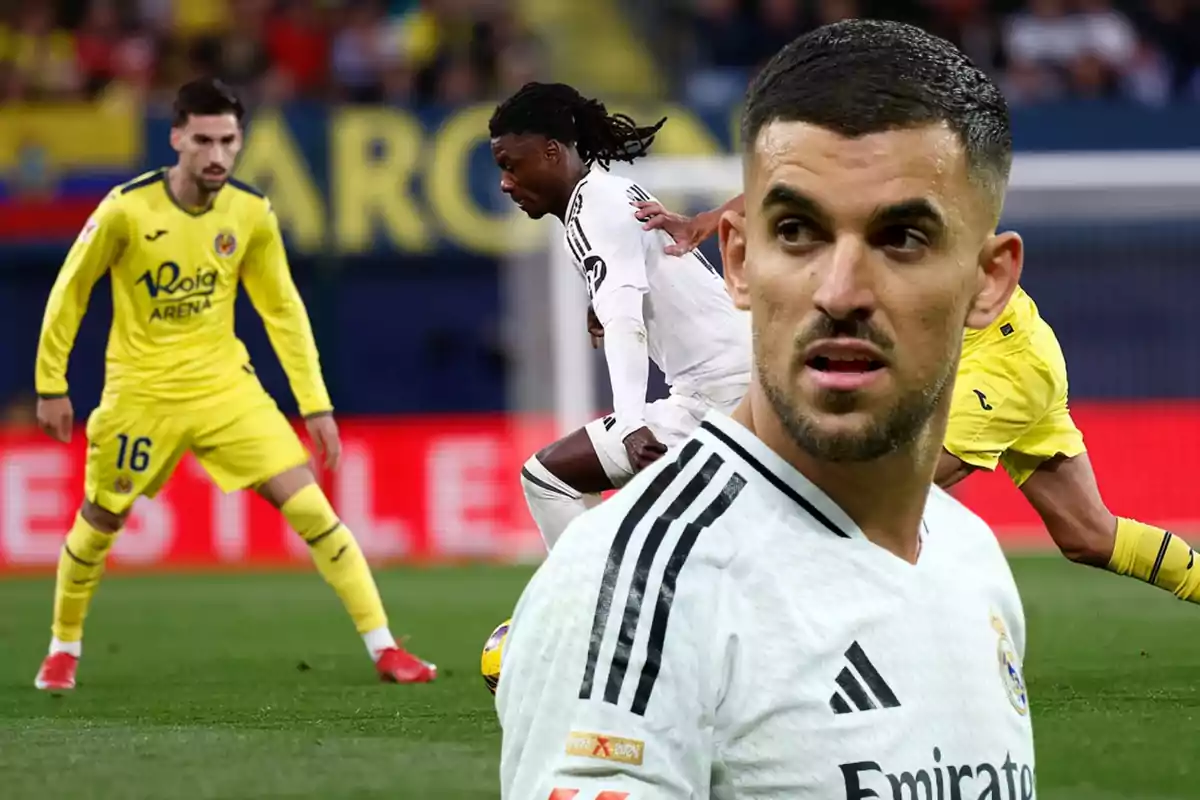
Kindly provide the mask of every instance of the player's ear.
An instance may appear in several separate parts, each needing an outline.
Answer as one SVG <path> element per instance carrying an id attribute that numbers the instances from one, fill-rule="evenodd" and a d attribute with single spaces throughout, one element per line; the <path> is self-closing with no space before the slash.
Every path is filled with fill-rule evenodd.
<path id="1" fill-rule="evenodd" d="M 740 213 L 727 209 L 722 215 L 718 223 L 718 236 L 721 255 L 723 272 L 726 289 L 736 308 L 743 310 L 750 310 L 750 298 L 746 272 L 746 244 L 745 217 Z"/>
<path id="2" fill-rule="evenodd" d="M 176 152 L 180 152 L 183 136 L 183 132 L 181 128 L 172 125 L 170 132 L 170 142 L 172 147 Z"/>
<path id="3" fill-rule="evenodd" d="M 967 316 L 967 327 L 974 329 L 986 328 L 1001 314 L 1018 286 L 1023 266 L 1023 242 L 1016 232 L 1010 231 L 990 236 L 980 251 L 978 266 L 979 284 L 972 308 Z"/>

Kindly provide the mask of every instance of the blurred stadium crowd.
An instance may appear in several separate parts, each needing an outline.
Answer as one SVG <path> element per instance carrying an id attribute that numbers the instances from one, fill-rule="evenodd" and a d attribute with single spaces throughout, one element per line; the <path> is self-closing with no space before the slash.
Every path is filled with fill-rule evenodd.
<path id="1" fill-rule="evenodd" d="M 814 27 L 848 17 L 871 16 L 908 20 L 955 42 L 981 66 L 999 76 L 1011 103 L 1030 104 L 1070 99 L 1118 99 L 1153 105 L 1200 99 L 1200 2 L 1186 0 L 876 0 L 686 0 L 690 28 L 682 40 L 672 42 L 685 66 L 682 83 L 687 97 L 694 102 L 725 102 L 729 93 L 742 92 L 748 75 L 787 41 Z"/>
<path id="2" fill-rule="evenodd" d="M 533 78 L 538 71 L 536 41 L 521 29 L 507 3 L 490 0 L 144 0 L 39 0 L 31 3 L 5 2 L 0 40 L 5 100 L 72 99 L 163 101 L 177 85 L 199 74 L 218 74 L 247 93 L 250 100 L 282 102 L 295 99 L 412 104 L 457 104 L 495 95 Z"/>
<path id="3" fill-rule="evenodd" d="M 1151 104 L 1200 99 L 1200 3 L 1189 0 L 927 0 L 692 0 L 689 41 L 683 43 L 690 74 L 684 81 L 690 97 L 698 103 L 742 87 L 747 74 L 800 32 L 846 17 L 872 16 L 905 19 L 952 40 L 978 63 L 999 76 L 1011 102 L 1028 104 L 1075 98 L 1132 101 Z"/>
<path id="4" fill-rule="evenodd" d="M 31 99 L 162 100 L 172 86 L 198 73 L 218 73 L 259 101 L 301 99 L 450 105 L 498 96 L 531 79 L 553 73 L 544 40 L 556 34 L 540 17 L 584 14 L 571 0 L 192 0 L 5 0 L 0 35 L 4 98 Z M 1034 104 L 1067 98 L 1120 99 L 1150 105 L 1200 100 L 1200 0 L 664 0 L 654 3 L 597 0 L 596 5 L 627 16 L 636 38 L 649 48 L 674 93 L 699 106 L 721 106 L 740 94 L 754 69 L 788 40 L 817 25 L 852 16 L 883 16 L 909 20 L 954 40 L 979 63 L 999 74 L 1013 103 Z M 622 48 L 614 47 L 613 60 L 624 58 Z"/>

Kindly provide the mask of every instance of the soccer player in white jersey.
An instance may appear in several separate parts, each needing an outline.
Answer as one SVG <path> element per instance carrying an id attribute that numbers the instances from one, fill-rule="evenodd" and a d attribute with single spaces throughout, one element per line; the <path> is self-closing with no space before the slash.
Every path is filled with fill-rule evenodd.
<path id="1" fill-rule="evenodd" d="M 965 328 L 983 329 L 1002 311 L 1018 284 L 1023 254 L 1019 236 L 995 231 L 1012 157 L 1007 105 L 997 87 L 950 43 L 904 24 L 854 19 L 817 29 L 781 50 L 751 85 L 743 113 L 745 210 L 725 213 L 718 228 L 726 285 L 736 306 L 752 314 L 754 375 L 746 397 L 729 417 L 713 412 L 684 444 L 570 526 L 527 587 L 513 615 L 496 704 L 502 725 L 501 796 L 507 800 L 657 800 L 690 798 L 819 800 L 1030 800 L 1036 796 L 1030 705 L 1022 675 L 1026 628 L 1021 602 L 1004 555 L 986 524 L 933 483 Z"/>
<path id="2" fill-rule="evenodd" d="M 565 246 L 573 257 L 591 300 L 590 324 L 598 333 L 602 325 L 615 412 L 574 432 L 531 457 L 522 468 L 521 481 L 532 515 L 550 548 L 570 522 L 597 501 L 601 492 L 623 486 L 633 475 L 690 435 L 710 408 L 730 412 L 747 392 L 751 371 L 749 315 L 730 304 L 720 275 L 698 252 L 674 257 L 663 252 L 670 235 L 644 229 L 631 213 L 631 205 L 652 196 L 633 182 L 605 171 L 611 160 L 631 161 L 645 154 L 664 120 L 645 128 L 564 84 L 529 83 L 497 108 L 489 124 L 493 156 L 501 172 L 501 188 L 532 219 L 554 214 L 564 225 Z M 647 385 L 650 359 L 662 370 L 670 387 L 669 397 L 647 404 Z M 706 269 L 681 269 L 680 259 L 698 259 Z"/>

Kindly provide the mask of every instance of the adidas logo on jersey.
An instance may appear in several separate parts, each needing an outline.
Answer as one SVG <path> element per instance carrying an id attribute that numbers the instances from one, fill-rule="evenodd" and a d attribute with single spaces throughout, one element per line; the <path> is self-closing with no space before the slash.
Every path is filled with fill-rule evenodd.
<path id="1" fill-rule="evenodd" d="M 985 762 L 974 765 L 943 765 L 941 748 L 933 747 L 933 765 L 918 769 L 914 772 L 886 773 L 878 762 L 864 761 L 839 765 L 844 780 L 846 800 L 969 800 L 1034 800 L 1035 774 L 1032 766 L 1015 763 L 1008 752 L 1000 765 Z"/>
<path id="2" fill-rule="evenodd" d="M 854 642 L 844 654 L 850 665 L 843 668 L 835 679 L 839 689 L 830 697 L 829 704 L 835 714 L 843 714 L 880 708 L 895 708 L 901 705 L 890 687 L 869 659 L 858 642 Z"/>

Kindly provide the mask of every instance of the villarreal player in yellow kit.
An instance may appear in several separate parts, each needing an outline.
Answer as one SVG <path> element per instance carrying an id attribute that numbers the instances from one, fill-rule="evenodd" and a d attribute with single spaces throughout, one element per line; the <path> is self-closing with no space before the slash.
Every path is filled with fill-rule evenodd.
<path id="1" fill-rule="evenodd" d="M 1052 328 L 1042 319 L 1032 298 L 1018 287 L 1000 316 L 986 329 L 966 329 L 944 446 L 935 475 L 937 484 L 947 489 L 975 471 L 1003 468 L 1040 516 L 1054 542 L 1068 559 L 1139 579 L 1193 603 L 1200 603 L 1200 571 L 1190 544 L 1166 530 L 1111 513 L 1102 499 L 1081 433 L 1069 414 L 1067 370 L 1064 356 Z M 670 212 L 656 202 L 634 202 L 634 213 L 647 229 L 664 229 L 675 241 L 665 251 L 678 256 L 694 248 L 715 232 L 720 217 L 727 211 L 744 214 L 744 195 L 739 195 L 719 208 L 690 217 Z"/>
<path id="2" fill-rule="evenodd" d="M 83 505 L 62 547 L 57 575 L 50 650 L 36 679 L 38 689 L 72 689 L 82 649 L 83 623 L 109 553 L 137 497 L 156 495 L 184 455 L 191 452 L 224 492 L 252 488 L 277 507 L 308 545 L 317 568 L 338 595 L 360 633 L 382 679 L 402 683 L 433 681 L 437 668 L 407 653 L 393 639 L 376 585 L 361 550 L 314 480 L 306 449 L 253 372 L 246 349 L 234 334 L 234 305 L 241 284 L 262 318 L 316 446 L 335 469 L 340 445 L 307 313 L 291 277 L 276 217 L 264 195 L 228 177 L 240 147 L 243 107 L 225 85 L 205 78 L 183 86 L 177 96 L 171 138 L 180 158 L 175 166 L 147 174 L 114 189 L 95 211 L 69 252 L 46 306 L 36 365 L 39 424 L 58 440 L 70 440 L 73 417 L 66 376 L 69 356 L 95 282 L 106 272 L 111 276 L 114 315 L 106 354 L 106 381 L 101 401 L 86 423 L 88 447 Z"/>
<path id="3" fill-rule="evenodd" d="M 976 470 L 1003 469 L 1037 512 L 1061 552 L 1071 560 L 1141 579 L 1193 602 L 1200 602 L 1200 569 L 1194 569 L 1194 551 L 1184 540 L 1160 528 L 1112 514 L 1103 502 L 1082 436 L 1068 410 L 1068 382 L 1065 358 L 1053 330 L 1040 315 L 1034 300 L 1019 287 L 998 319 L 989 328 L 966 331 L 944 446 L 935 479 L 941 486 L 949 487 Z"/>

